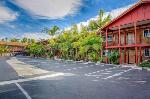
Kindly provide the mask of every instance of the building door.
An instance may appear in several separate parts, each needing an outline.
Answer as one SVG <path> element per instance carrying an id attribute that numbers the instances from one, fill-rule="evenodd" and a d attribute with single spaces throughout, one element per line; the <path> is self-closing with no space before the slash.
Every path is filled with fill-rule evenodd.
<path id="1" fill-rule="evenodd" d="M 128 58 L 128 64 L 135 64 L 135 50 L 133 49 L 129 49 L 127 53 L 128 53 L 127 57 L 128 56 L 127 60 Z"/>

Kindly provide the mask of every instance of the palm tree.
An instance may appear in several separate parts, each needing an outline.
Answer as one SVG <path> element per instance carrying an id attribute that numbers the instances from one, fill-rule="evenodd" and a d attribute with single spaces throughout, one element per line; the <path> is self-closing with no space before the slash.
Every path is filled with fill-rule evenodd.
<path id="1" fill-rule="evenodd" d="M 98 29 L 99 27 L 97 23 L 97 21 L 93 20 L 92 19 L 89 23 L 88 28 L 90 31 L 93 31 Z"/>
<path id="2" fill-rule="evenodd" d="M 44 33 L 48 33 L 49 29 L 46 27 L 40 32 Z"/>
<path id="3" fill-rule="evenodd" d="M 104 10 L 101 9 L 99 12 L 99 15 L 97 23 L 98 27 L 101 28 L 105 25 L 111 21 L 111 17 L 110 14 L 106 16 L 103 15 L 105 14 Z"/>
<path id="4" fill-rule="evenodd" d="M 9 41 L 14 42 L 19 42 L 19 39 L 13 38 Z"/>
<path id="5" fill-rule="evenodd" d="M 57 55 L 58 51 L 61 55 L 60 56 L 66 59 L 70 59 L 81 60 L 81 59 L 86 60 L 97 61 L 99 58 L 99 53 L 102 46 L 102 37 L 97 35 L 96 32 L 99 28 L 101 28 L 105 25 L 110 21 L 110 15 L 106 16 L 105 15 L 103 10 L 100 10 L 98 19 L 90 21 L 88 26 L 85 26 L 81 25 L 81 31 L 79 32 L 77 25 L 73 25 L 71 29 L 66 31 L 65 30 L 60 33 L 57 37 L 50 38 L 48 46 L 49 46 L 51 50 L 50 54 L 54 55 L 53 56 Z M 54 26 L 50 29 L 51 30 L 45 29 L 46 32 L 48 30 L 48 34 L 53 36 L 58 32 L 59 28 L 58 26 Z M 39 46 L 35 45 L 37 46 L 33 47 L 32 51 L 35 53 L 36 50 L 37 52 L 37 49 L 43 50 L 44 49 L 40 49 Z"/>
<path id="6" fill-rule="evenodd" d="M 27 43 L 28 41 L 28 39 L 24 37 L 21 41 L 23 43 Z"/>
<path id="7" fill-rule="evenodd" d="M 109 21 L 110 23 L 111 18 L 110 14 L 106 16 L 105 15 L 104 9 L 103 11 L 102 8 L 99 12 L 99 15 L 97 20 L 91 20 L 89 23 L 88 27 L 90 31 L 94 31 L 95 30 L 103 28 L 101 27 L 107 24 Z"/>
<path id="8" fill-rule="evenodd" d="M 54 36 L 59 29 L 59 27 L 57 26 L 53 26 L 49 31 L 48 29 L 48 34 Z"/>

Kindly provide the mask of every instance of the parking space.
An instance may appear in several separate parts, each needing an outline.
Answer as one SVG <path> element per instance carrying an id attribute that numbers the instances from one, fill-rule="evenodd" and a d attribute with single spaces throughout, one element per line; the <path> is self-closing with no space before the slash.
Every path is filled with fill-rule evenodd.
<path id="1" fill-rule="evenodd" d="M 8 84 L 10 85 L 6 85 L 0 86 L 0 99 L 27 99 L 18 87 L 14 84 Z"/>
<path id="2" fill-rule="evenodd" d="M 44 70 L 51 72 L 52 73 L 40 74 L 36 75 L 19 79 L 12 80 L 6 81 L 1 81 L 0 84 L 0 99 L 93 99 L 113 99 L 127 99 L 150 99 L 150 72 L 134 68 L 128 67 L 124 67 L 107 64 L 99 64 L 84 62 L 65 61 L 40 59 L 35 59 L 24 57 L 14 57 L 20 62 L 32 65 L 32 67 L 38 68 Z"/>

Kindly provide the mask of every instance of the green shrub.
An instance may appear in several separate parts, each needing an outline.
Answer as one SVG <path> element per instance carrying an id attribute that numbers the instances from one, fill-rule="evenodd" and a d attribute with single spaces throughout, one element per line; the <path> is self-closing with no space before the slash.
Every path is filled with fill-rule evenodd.
<path id="1" fill-rule="evenodd" d="M 139 66 L 144 67 L 149 67 L 150 69 L 150 60 L 145 60 L 147 61 L 143 61 Z"/>
<path id="2" fill-rule="evenodd" d="M 46 51 L 44 45 L 43 44 L 31 43 L 31 44 L 27 46 L 26 50 L 29 55 L 37 57 L 41 57 L 45 55 Z"/>
<path id="3" fill-rule="evenodd" d="M 47 52 L 49 58 L 50 58 L 54 57 L 54 53 L 51 51 L 49 52 Z"/>
<path id="4" fill-rule="evenodd" d="M 119 64 L 119 54 L 118 50 L 116 50 L 108 54 L 109 62 L 110 63 L 115 64 Z"/>

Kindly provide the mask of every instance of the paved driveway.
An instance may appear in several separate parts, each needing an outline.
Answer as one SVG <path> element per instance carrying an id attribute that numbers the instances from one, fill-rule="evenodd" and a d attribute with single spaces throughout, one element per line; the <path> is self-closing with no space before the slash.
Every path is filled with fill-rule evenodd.
<path id="1" fill-rule="evenodd" d="M 0 99 L 150 99 L 150 72 L 134 68 L 128 67 L 120 67 L 112 65 L 104 64 L 98 64 L 81 62 L 61 61 L 50 60 L 40 59 L 33 59 L 25 57 L 16 57 L 14 58 L 18 59 L 16 60 L 42 70 L 48 71 L 49 72 L 28 76 L 20 77 L 12 79 L 5 81 L 5 79 L 1 79 L 0 84 Z M 8 76 L 10 72 L 6 73 L 3 72 L 3 77 Z M 3 65 L 1 65 L 2 69 Z M 15 70 L 14 73 L 16 73 Z M 2 77 L 1 75 L 0 78 Z"/>

